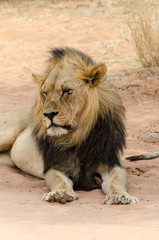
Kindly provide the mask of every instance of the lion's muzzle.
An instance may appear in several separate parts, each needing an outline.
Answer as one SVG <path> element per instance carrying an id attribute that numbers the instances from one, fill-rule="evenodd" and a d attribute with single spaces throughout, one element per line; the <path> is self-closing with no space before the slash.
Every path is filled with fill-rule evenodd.
<path id="1" fill-rule="evenodd" d="M 46 112 L 42 113 L 45 114 L 43 115 L 50 119 L 50 121 L 52 121 L 54 117 L 59 113 L 57 112 L 53 112 L 45 113 Z"/>
<path id="2" fill-rule="evenodd" d="M 50 136 L 59 136 L 64 135 L 68 133 L 68 131 L 72 130 L 72 128 L 71 124 L 63 123 L 63 124 L 59 122 L 54 119 L 58 114 L 60 112 L 51 112 L 47 113 L 45 112 L 44 111 L 43 116 L 44 114 L 43 123 L 47 129 L 47 134 Z"/>

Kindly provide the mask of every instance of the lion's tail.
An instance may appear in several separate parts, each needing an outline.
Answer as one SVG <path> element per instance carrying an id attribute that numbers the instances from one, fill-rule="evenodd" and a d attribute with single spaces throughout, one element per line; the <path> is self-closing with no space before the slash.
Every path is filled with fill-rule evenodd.
<path id="1" fill-rule="evenodd" d="M 159 157 L 159 152 L 154 152 L 152 153 L 145 154 L 141 155 L 137 155 L 128 157 L 126 157 L 126 159 L 131 161 L 142 160 L 148 160 L 153 159 Z"/>

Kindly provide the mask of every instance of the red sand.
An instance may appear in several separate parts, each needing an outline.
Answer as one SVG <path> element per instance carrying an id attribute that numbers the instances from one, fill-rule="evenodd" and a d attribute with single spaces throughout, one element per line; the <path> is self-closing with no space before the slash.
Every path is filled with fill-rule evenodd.
<path id="1" fill-rule="evenodd" d="M 99 190 L 89 192 L 79 191 L 79 200 L 63 205 L 55 203 L 48 203 L 41 200 L 42 196 L 47 190 L 45 182 L 14 169 L 4 166 L 0 166 L 0 240 L 19 239 L 67 239 L 95 240 L 106 239 L 141 239 L 148 239 L 155 240 L 159 239 L 159 158 L 148 161 L 128 162 L 124 157 L 145 152 L 159 150 L 159 138 L 152 137 L 150 133 L 159 133 L 158 119 L 159 87 L 159 75 L 150 71 L 135 70 L 141 66 L 136 60 L 136 54 L 126 22 L 128 16 L 116 6 L 105 7 L 95 1 L 91 3 L 73 3 L 73 2 L 45 5 L 36 2 L 23 3 L 19 5 L 0 2 L 0 61 L 1 65 L 0 74 L 0 113 L 4 113 L 10 110 L 33 105 L 36 98 L 37 92 L 36 86 L 31 80 L 31 75 L 28 67 L 39 72 L 46 68 L 44 62 L 47 58 L 48 47 L 61 46 L 71 46 L 79 49 L 89 54 L 97 60 L 105 62 L 108 67 L 108 77 L 117 88 L 127 111 L 127 147 L 122 158 L 128 174 L 128 192 L 139 198 L 140 203 L 136 205 L 116 206 L 103 205 L 104 194 Z M 126 88 L 125 84 L 137 84 Z"/>

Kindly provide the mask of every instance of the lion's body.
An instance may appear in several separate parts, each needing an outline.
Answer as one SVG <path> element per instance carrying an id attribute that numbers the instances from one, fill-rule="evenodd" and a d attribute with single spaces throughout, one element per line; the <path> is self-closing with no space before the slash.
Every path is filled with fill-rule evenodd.
<path id="1" fill-rule="evenodd" d="M 9 144 L 9 149 L 3 149 L 3 144 L 0 144 L 1 151 L 11 149 L 10 152 L 11 161 L 22 170 L 37 177 L 44 178 L 51 192 L 44 195 L 44 199 L 48 201 L 56 201 L 63 202 L 70 201 L 78 197 L 72 188 L 77 189 L 90 190 L 99 187 L 99 183 L 96 181 L 95 174 L 100 175 L 103 181 L 102 186 L 103 191 L 107 194 L 105 202 L 112 203 L 129 203 L 138 201 L 126 192 L 126 175 L 120 161 L 120 154 L 125 146 L 125 131 L 124 116 L 125 110 L 118 95 L 108 83 L 105 78 L 106 68 L 104 64 L 97 64 L 88 56 L 80 52 L 70 48 L 54 49 L 51 53 L 51 57 L 49 61 L 49 67 L 45 74 L 41 76 L 33 75 L 34 80 L 39 83 L 39 97 L 37 102 L 31 113 L 27 113 L 29 117 L 30 121 L 24 121 L 21 113 L 19 117 L 26 127 L 19 125 L 19 132 L 16 132 L 12 141 L 13 145 Z M 19 136 L 19 134 L 25 127 L 25 129 Z"/>
<path id="2" fill-rule="evenodd" d="M 13 143 L 17 137 L 26 127 L 30 122 L 31 117 L 32 109 L 28 108 L 29 109 L 22 109 L 13 111 L 8 113 L 3 116 L 0 117 L 0 152 L 3 152 L 8 150 L 12 147 Z"/>

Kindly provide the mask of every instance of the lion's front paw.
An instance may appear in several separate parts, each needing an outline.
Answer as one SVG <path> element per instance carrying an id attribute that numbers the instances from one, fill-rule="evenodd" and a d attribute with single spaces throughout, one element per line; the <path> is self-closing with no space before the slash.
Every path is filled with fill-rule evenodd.
<path id="1" fill-rule="evenodd" d="M 117 193 L 113 194 L 109 195 L 109 194 L 105 197 L 104 204 L 132 204 L 137 203 L 139 202 L 137 198 L 132 196 L 127 193 L 122 193 L 118 194 Z"/>
<path id="2" fill-rule="evenodd" d="M 64 204 L 67 202 L 70 202 L 74 200 L 78 199 L 78 194 L 77 194 L 72 190 L 68 191 L 70 190 L 64 190 L 63 189 L 56 191 L 47 193 L 43 195 L 43 200 L 51 202 L 58 202 Z"/>

